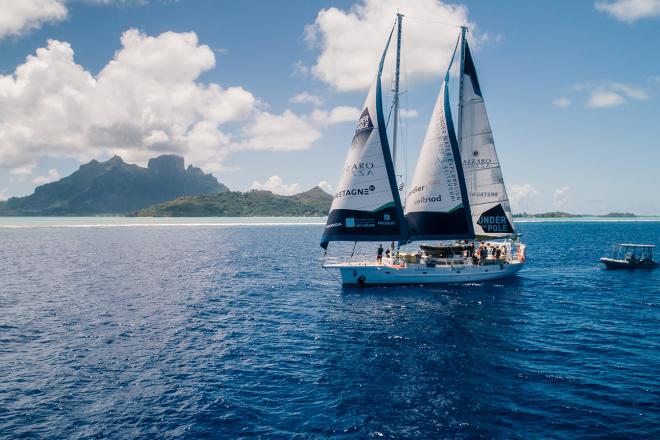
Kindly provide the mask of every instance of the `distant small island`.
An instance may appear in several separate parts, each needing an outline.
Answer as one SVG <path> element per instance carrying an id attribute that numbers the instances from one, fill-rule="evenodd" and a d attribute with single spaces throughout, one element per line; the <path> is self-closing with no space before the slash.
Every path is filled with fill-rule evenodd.
<path id="1" fill-rule="evenodd" d="M 513 218 L 574 218 L 597 217 L 625 218 L 633 218 L 638 216 L 632 213 L 614 212 L 609 213 L 604 215 L 584 214 L 572 214 L 560 211 L 555 211 L 551 212 L 531 214 L 525 212 L 513 214 Z"/>

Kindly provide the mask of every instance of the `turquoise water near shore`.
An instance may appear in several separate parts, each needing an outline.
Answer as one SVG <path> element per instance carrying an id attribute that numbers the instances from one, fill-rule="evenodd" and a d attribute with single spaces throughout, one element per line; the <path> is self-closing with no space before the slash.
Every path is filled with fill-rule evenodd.
<path id="1" fill-rule="evenodd" d="M 419 287 L 341 288 L 320 266 L 322 254 L 318 244 L 325 219 L 147 219 L 93 218 L 2 218 L 0 226 L 0 438 L 507 438 L 660 438 L 660 271 L 606 271 L 597 260 L 613 242 L 639 241 L 660 244 L 660 222 L 632 220 L 519 222 L 528 247 L 528 263 L 518 277 L 498 282 Z"/>
<path id="2" fill-rule="evenodd" d="M 256 226 L 279 225 L 307 225 L 312 224 L 325 225 L 326 217 L 159 217 L 155 218 L 149 217 L 125 217 L 121 216 L 105 217 L 93 217 L 0 217 L 0 228 L 23 227 L 114 227 L 179 226 L 183 227 L 190 226 L 247 226 L 252 225 Z M 660 217 L 641 217 L 618 219 L 610 217 L 589 217 L 546 219 L 516 219 L 516 223 L 547 222 L 660 222 Z"/>

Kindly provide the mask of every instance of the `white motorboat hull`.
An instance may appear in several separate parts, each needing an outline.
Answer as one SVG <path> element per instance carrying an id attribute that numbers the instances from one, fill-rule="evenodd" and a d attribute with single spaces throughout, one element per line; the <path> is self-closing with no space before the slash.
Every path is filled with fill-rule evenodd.
<path id="1" fill-rule="evenodd" d="M 421 264 L 408 264 L 404 267 L 400 267 L 384 264 L 347 263 L 329 264 L 323 266 L 329 269 L 339 269 L 342 285 L 388 285 L 421 284 L 466 283 L 493 280 L 514 276 L 523 266 L 523 262 L 515 261 L 481 265 L 460 265 L 428 267 Z"/>

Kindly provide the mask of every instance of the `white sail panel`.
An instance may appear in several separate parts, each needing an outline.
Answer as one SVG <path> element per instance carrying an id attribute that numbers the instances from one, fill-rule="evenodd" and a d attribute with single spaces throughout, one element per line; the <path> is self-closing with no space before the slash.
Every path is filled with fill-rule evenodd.
<path id="1" fill-rule="evenodd" d="M 473 238 L 467 204 L 466 189 L 463 178 L 458 147 L 451 116 L 447 83 L 449 76 L 448 73 L 440 90 L 422 146 L 409 191 L 407 195 L 405 213 L 411 239 L 454 239 Z"/>
<path id="2" fill-rule="evenodd" d="M 483 237 L 503 237 L 515 234 L 515 228 L 490 125 L 471 53 L 466 41 L 465 46 L 465 58 L 463 72 L 463 83 L 462 100 L 458 109 L 462 112 L 459 138 L 460 151 L 475 235 Z"/>
<path id="3" fill-rule="evenodd" d="M 377 76 L 369 91 L 342 171 L 321 242 L 322 247 L 326 247 L 329 241 L 401 241 L 406 239 L 405 221 L 396 182 L 386 131 L 381 102 L 381 86 L 380 82 L 383 63 L 387 49 L 387 45 L 379 66 Z"/>
<path id="4" fill-rule="evenodd" d="M 393 205 L 394 201 L 379 132 L 376 114 L 375 84 L 370 91 L 358 122 L 353 140 L 344 164 L 332 205 L 331 210 L 340 209 L 360 211 L 375 211 L 387 205 Z"/>

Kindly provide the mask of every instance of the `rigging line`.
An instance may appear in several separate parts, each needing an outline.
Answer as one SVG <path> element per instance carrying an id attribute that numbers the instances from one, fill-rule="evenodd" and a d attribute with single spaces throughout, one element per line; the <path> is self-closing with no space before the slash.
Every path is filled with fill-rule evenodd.
<path id="1" fill-rule="evenodd" d="M 410 19 L 417 20 L 431 23 L 443 25 L 448 27 L 452 27 L 459 28 L 462 26 L 450 23 L 432 20 L 424 18 L 412 16 L 411 16 L 407 14 L 404 16 L 408 19 Z"/>
<path id="2" fill-rule="evenodd" d="M 409 165 L 408 160 L 409 151 L 408 133 L 409 123 L 407 118 L 403 118 L 403 128 L 402 133 L 404 141 L 404 164 L 405 164 L 403 181 L 404 187 L 404 201 L 408 200 L 407 199 L 408 177 L 408 169 Z M 402 59 L 403 69 L 403 74 L 404 86 L 407 92 L 409 86 L 408 79 L 409 81 L 407 70 L 407 57 L 403 55 Z M 410 112 L 409 99 L 409 95 L 405 95 L 404 100 L 405 108 Z"/>
<path id="3" fill-rule="evenodd" d="M 394 100 L 393 100 L 390 106 L 390 108 L 387 119 L 385 125 L 386 130 L 389 126 L 390 119 L 393 109 L 394 104 Z M 398 16 L 397 16 L 394 21 L 391 33 L 393 33 L 398 23 Z M 390 88 L 391 90 L 391 85 Z"/>
<path id="4" fill-rule="evenodd" d="M 323 267 L 332 277 L 333 278 L 339 283 L 341 283 L 341 282 L 327 267 L 323 266 Z"/>
<path id="5" fill-rule="evenodd" d="M 393 110 L 394 104 L 394 102 L 391 103 L 386 123 L 386 128 L 389 127 L 389 124 Z M 402 91 L 404 92 L 399 92 L 399 96 L 403 95 L 409 91 L 407 90 Z"/>

